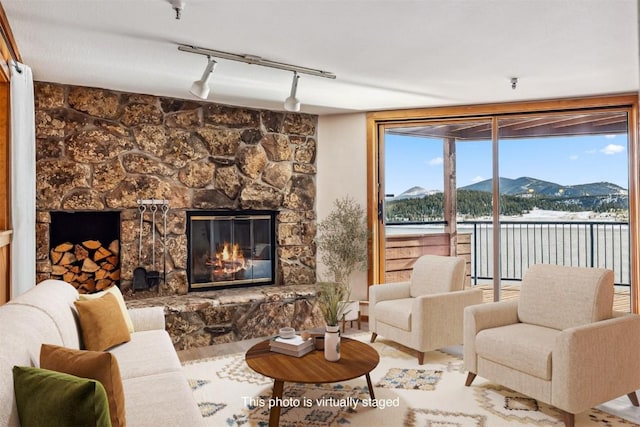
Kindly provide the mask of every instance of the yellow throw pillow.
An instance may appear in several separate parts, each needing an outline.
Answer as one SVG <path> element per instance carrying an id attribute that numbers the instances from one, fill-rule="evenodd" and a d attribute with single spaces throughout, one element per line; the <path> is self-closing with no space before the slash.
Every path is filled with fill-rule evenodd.
<path id="1" fill-rule="evenodd" d="M 119 367 L 116 357 L 108 352 L 78 350 L 42 343 L 40 355 L 40 368 L 99 381 L 106 390 L 108 400 L 111 423 L 113 427 L 122 427 L 126 426 L 125 415 L 125 404 L 123 388 Z"/>
<path id="2" fill-rule="evenodd" d="M 134 333 L 134 328 L 133 323 L 130 316 L 125 303 L 124 298 L 118 286 L 114 285 L 109 288 L 95 293 L 87 294 L 79 294 L 79 300 L 87 300 L 99 298 L 103 296 L 107 293 L 112 293 L 117 299 L 121 310 L 130 333 Z"/>
<path id="3" fill-rule="evenodd" d="M 99 351 L 103 351 L 122 343 L 130 341 L 130 334 L 116 298 L 113 294 L 107 293 L 102 297 L 95 299 L 83 301 L 75 301 L 74 303 L 78 311 L 79 322 L 85 347 L 88 350 Z"/>

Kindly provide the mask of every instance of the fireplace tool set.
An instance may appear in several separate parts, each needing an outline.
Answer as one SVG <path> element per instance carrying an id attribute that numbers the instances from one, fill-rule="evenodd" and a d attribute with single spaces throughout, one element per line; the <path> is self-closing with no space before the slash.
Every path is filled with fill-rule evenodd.
<path id="1" fill-rule="evenodd" d="M 149 289 L 159 285 L 162 279 L 166 284 L 166 251 L 167 217 L 169 209 L 169 201 L 162 199 L 141 199 L 137 201 L 140 216 L 139 237 L 139 248 L 138 267 L 133 270 L 133 291 Z M 151 265 L 151 270 L 147 270 L 143 265 L 143 240 L 144 222 L 145 214 L 148 210 L 151 215 L 151 256 L 152 260 Z M 163 246 L 162 254 L 164 269 L 162 277 L 159 270 L 156 270 L 156 215 L 159 210 L 162 217 L 163 225 L 162 248 Z"/>

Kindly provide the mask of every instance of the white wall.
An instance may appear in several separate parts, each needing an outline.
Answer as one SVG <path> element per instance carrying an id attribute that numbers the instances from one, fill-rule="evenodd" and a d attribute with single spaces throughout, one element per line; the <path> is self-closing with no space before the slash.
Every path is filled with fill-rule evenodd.
<path id="1" fill-rule="evenodd" d="M 318 121 L 317 166 L 316 185 L 317 189 L 316 208 L 319 223 L 332 211 L 334 200 L 348 195 L 366 209 L 367 198 L 366 157 L 366 113 L 361 113 L 340 115 L 320 116 Z M 351 279 L 352 299 L 365 300 L 367 296 L 367 272 L 355 272 Z M 324 269 L 318 256 L 318 275 L 321 279 Z"/>

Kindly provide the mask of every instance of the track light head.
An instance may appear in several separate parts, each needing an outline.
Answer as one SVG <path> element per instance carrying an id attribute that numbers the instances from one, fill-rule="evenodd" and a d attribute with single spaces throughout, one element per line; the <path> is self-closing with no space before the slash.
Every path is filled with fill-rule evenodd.
<path id="1" fill-rule="evenodd" d="M 217 63 L 216 61 L 208 57 L 208 63 L 202 76 L 199 80 L 194 81 L 189 91 L 194 95 L 202 99 L 207 99 L 209 94 L 210 90 L 208 83 Z"/>
<path id="2" fill-rule="evenodd" d="M 197 97 L 203 99 L 207 99 L 210 91 L 210 88 L 208 87 L 208 83 L 200 80 L 196 81 L 194 81 L 190 89 L 190 93 L 191 93 Z"/>
<path id="3" fill-rule="evenodd" d="M 298 76 L 297 72 L 294 72 L 294 75 L 291 88 L 290 96 L 285 100 L 284 105 L 285 110 L 289 111 L 296 112 L 300 111 L 300 101 L 296 97 L 297 88 L 299 76 Z"/>

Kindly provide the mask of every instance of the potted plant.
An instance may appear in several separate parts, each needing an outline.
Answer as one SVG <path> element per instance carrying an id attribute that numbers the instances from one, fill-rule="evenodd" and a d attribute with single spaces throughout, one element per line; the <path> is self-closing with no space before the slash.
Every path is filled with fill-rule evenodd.
<path id="1" fill-rule="evenodd" d="M 325 358 L 329 361 L 338 361 L 340 358 L 340 328 L 339 323 L 344 317 L 349 307 L 344 301 L 347 301 L 350 293 L 348 287 L 342 283 L 334 282 L 318 282 L 319 291 L 317 295 L 319 305 L 325 321 L 324 352 Z"/>
<path id="2" fill-rule="evenodd" d="M 319 283 L 318 301 L 327 326 L 327 331 L 325 335 L 325 357 L 329 360 L 339 360 L 339 322 L 351 313 L 357 316 L 359 312 L 358 301 L 348 301 L 351 293 L 349 283 L 350 276 L 357 270 L 367 270 L 367 244 L 369 233 L 367 226 L 365 210 L 351 198 L 347 196 L 334 201 L 334 208 L 325 219 L 318 224 L 318 232 L 315 241 L 321 256 L 321 261 L 328 273 L 328 279 Z M 334 345 L 330 344 L 336 339 L 337 336 L 337 354 L 333 354 Z"/>

